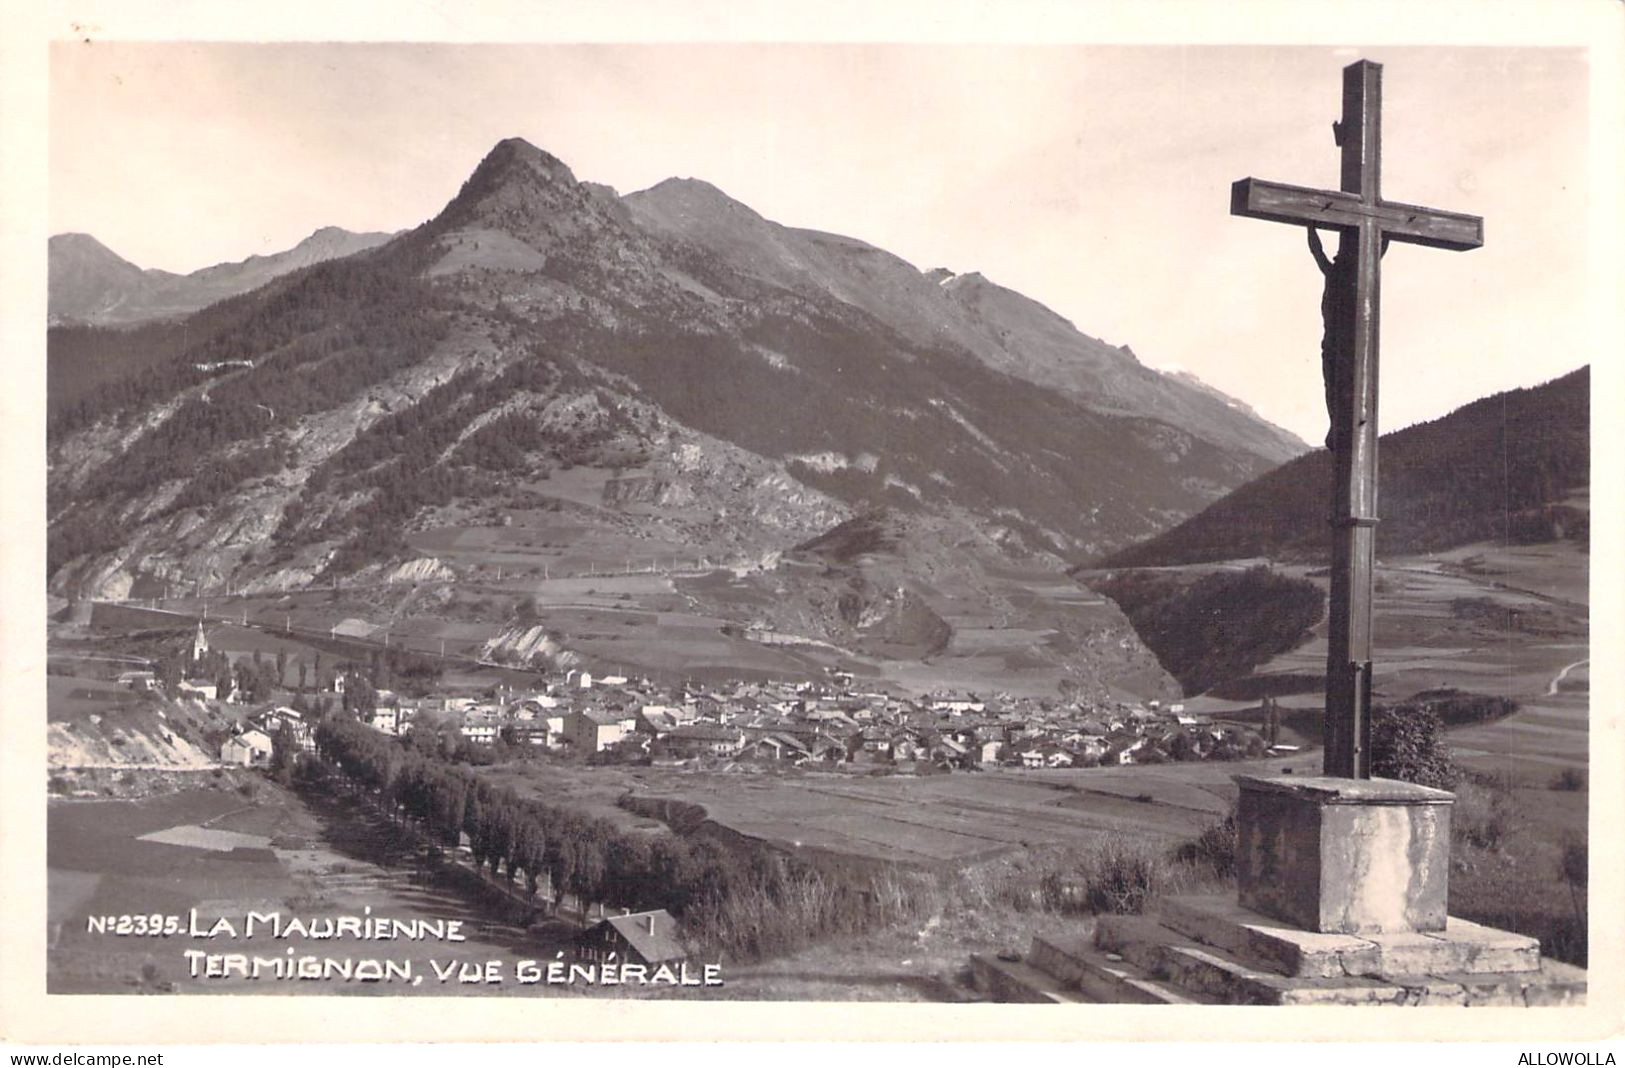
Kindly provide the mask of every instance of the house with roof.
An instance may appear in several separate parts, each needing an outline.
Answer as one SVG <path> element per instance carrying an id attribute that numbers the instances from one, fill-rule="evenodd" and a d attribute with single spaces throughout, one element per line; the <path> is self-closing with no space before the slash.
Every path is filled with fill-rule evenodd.
<path id="1" fill-rule="evenodd" d="M 1031 739 L 1028 744 L 1020 746 L 1016 754 L 1023 768 L 1042 768 L 1047 766 L 1046 761 L 1047 756 L 1046 745 L 1053 745 L 1037 739 Z"/>
<path id="2" fill-rule="evenodd" d="M 575 956 L 578 961 L 632 963 L 648 966 L 675 965 L 687 959 L 687 952 L 679 941 L 677 922 L 665 909 L 658 909 L 606 918 L 577 936 L 574 943 Z"/>
<path id="3" fill-rule="evenodd" d="M 527 722 L 545 719 L 550 711 L 560 705 L 558 698 L 543 694 L 530 696 L 510 704 L 505 712 L 516 721 Z"/>
<path id="4" fill-rule="evenodd" d="M 222 745 L 220 758 L 223 763 L 245 766 L 262 766 L 269 763 L 274 750 L 272 738 L 261 729 L 251 728 L 231 737 Z"/>
<path id="5" fill-rule="evenodd" d="M 218 700 L 218 687 L 215 681 L 199 679 L 181 679 L 177 685 L 177 696 L 209 701 Z"/>
<path id="6" fill-rule="evenodd" d="M 564 740 L 578 752 L 589 754 L 599 752 L 636 730 L 636 717 L 618 711 L 595 709 L 574 711 L 565 715 L 562 723 Z"/>
<path id="7" fill-rule="evenodd" d="M 696 723 L 680 727 L 658 739 L 652 749 L 652 753 L 665 757 L 684 759 L 702 756 L 733 756 L 739 754 L 744 744 L 744 734 L 738 729 L 715 724 Z"/>
<path id="8" fill-rule="evenodd" d="M 819 734 L 814 739 L 810 747 L 810 761 L 817 764 L 836 765 L 845 763 L 848 758 L 848 748 L 846 743 L 840 739 L 826 734 Z"/>
<path id="9" fill-rule="evenodd" d="M 891 749 L 892 758 L 896 761 L 903 762 L 922 759 L 928 755 L 928 747 L 922 742 L 917 734 L 910 732 L 900 732 L 893 737 Z"/>
<path id="10" fill-rule="evenodd" d="M 764 733 L 740 747 L 739 755 L 743 758 L 778 763 L 803 761 L 812 757 L 810 748 L 793 735 L 781 733 Z"/>
<path id="11" fill-rule="evenodd" d="M 636 714 L 635 719 L 637 731 L 657 738 L 678 728 L 682 724 L 669 708 L 653 705 L 644 705 Z"/>
<path id="12" fill-rule="evenodd" d="M 465 717 L 460 729 L 461 735 L 471 743 L 489 745 L 495 743 L 500 729 L 500 723 L 496 718 L 484 713 L 470 712 Z"/>
<path id="13" fill-rule="evenodd" d="M 1107 765 L 1126 765 L 1136 763 L 1136 755 L 1146 747 L 1149 741 L 1145 736 L 1124 732 L 1116 732 L 1107 738 L 1108 746 L 1101 762 Z"/>
<path id="14" fill-rule="evenodd" d="M 116 680 L 117 684 L 136 690 L 150 690 L 155 688 L 157 681 L 155 672 L 151 670 L 128 670 L 120 673 Z"/>
<path id="15" fill-rule="evenodd" d="M 1061 741 L 1079 755 L 1099 759 L 1105 757 L 1109 749 L 1110 744 L 1106 735 L 1079 731 L 1073 731 L 1062 737 Z"/>
<path id="16" fill-rule="evenodd" d="M 510 737 L 516 745 L 548 747 L 554 744 L 554 736 L 545 720 L 539 721 L 533 720 L 528 722 L 516 721 L 506 724 L 499 732 L 499 737 Z"/>
<path id="17" fill-rule="evenodd" d="M 947 768 L 967 768 L 977 761 L 970 747 L 950 736 L 944 735 L 934 740 L 928 748 L 929 759 L 936 765 Z"/>
<path id="18" fill-rule="evenodd" d="M 274 737 L 285 725 L 301 749 L 308 750 L 314 749 L 313 732 L 304 715 L 297 710 L 286 706 L 278 706 L 264 711 L 254 717 L 254 721 L 269 735 Z"/>

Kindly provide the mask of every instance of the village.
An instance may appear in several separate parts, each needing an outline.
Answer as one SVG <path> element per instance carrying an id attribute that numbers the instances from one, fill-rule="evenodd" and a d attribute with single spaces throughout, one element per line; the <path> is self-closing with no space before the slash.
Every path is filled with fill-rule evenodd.
<path id="1" fill-rule="evenodd" d="M 222 763 L 252 767 L 270 764 L 280 735 L 306 750 L 312 748 L 315 723 L 326 713 L 342 709 L 383 735 L 432 737 L 443 755 L 478 763 L 542 757 L 597 765 L 635 764 L 708 770 L 844 769 L 857 773 L 969 771 L 987 767 L 1059 769 L 1208 760 L 1241 760 L 1297 750 L 1280 742 L 1279 712 L 1267 701 L 1258 725 L 1219 721 L 1175 703 L 1122 701 L 1101 704 L 1043 698 L 939 692 L 912 696 L 864 687 L 848 673 L 833 670 L 818 679 L 661 685 L 647 678 L 570 668 L 523 689 L 504 682 L 478 692 L 435 692 L 413 697 L 377 685 L 365 667 L 346 663 L 319 690 L 251 686 L 252 670 L 177 680 L 173 699 L 239 709 L 217 746 Z M 200 622 L 188 659 L 197 668 L 210 658 L 209 635 Z M 134 671 L 119 676 L 130 687 L 162 689 L 152 672 Z"/>

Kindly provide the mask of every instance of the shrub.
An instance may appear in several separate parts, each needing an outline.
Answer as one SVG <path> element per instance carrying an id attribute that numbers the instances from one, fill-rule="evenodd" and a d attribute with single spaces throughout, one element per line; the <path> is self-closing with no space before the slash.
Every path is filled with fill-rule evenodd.
<path id="1" fill-rule="evenodd" d="M 1442 688 L 1417 693 L 1405 704 L 1426 706 L 1435 712 L 1446 726 L 1458 726 L 1488 722 L 1509 716 L 1520 708 L 1518 702 L 1506 697 L 1471 693 L 1452 688 Z"/>
<path id="2" fill-rule="evenodd" d="M 1550 789 L 1555 791 L 1572 792 L 1583 790 L 1586 786 L 1585 776 L 1577 768 L 1566 768 L 1551 780 Z"/>
<path id="3" fill-rule="evenodd" d="M 1187 864 L 1209 867 L 1218 876 L 1224 878 L 1233 877 L 1236 871 L 1237 839 L 1236 813 L 1233 808 L 1223 819 L 1208 826 L 1194 839 L 1180 844 L 1175 851 L 1176 859 Z"/>
<path id="4" fill-rule="evenodd" d="M 1041 897 L 1045 908 L 1065 913 L 1078 912 L 1132 914 L 1141 912 L 1168 882 L 1165 862 L 1157 853 L 1140 842 L 1114 836 L 1104 840 L 1070 868 L 1046 873 L 1041 882 Z"/>
<path id="5" fill-rule="evenodd" d="M 1407 704 L 1392 708 L 1380 707 L 1373 710 L 1371 732 L 1371 767 L 1373 776 L 1399 780 L 1440 789 L 1453 789 L 1460 777 L 1443 736 L 1443 727 L 1439 716 L 1428 707 Z"/>
<path id="6" fill-rule="evenodd" d="M 1452 820 L 1452 837 L 1457 841 L 1485 851 L 1498 852 L 1506 842 L 1516 815 L 1515 798 L 1511 781 L 1486 778 L 1465 785 L 1459 790 Z"/>

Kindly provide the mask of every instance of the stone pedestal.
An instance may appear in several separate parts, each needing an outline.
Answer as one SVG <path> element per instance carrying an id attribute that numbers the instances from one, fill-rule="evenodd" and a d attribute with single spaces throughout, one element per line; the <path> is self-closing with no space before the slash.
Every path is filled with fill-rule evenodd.
<path id="1" fill-rule="evenodd" d="M 1261 915 L 1287 922 L 1307 931 L 1353 935 L 1443 931 L 1446 927 L 1452 793 L 1396 781 L 1293 776 L 1267 778 L 1235 776 L 1240 792 L 1237 814 L 1237 874 L 1240 905 Z"/>
<path id="2" fill-rule="evenodd" d="M 1538 940 L 1446 916 L 1452 794 L 1389 780 L 1235 776 L 1240 792 L 1237 814 L 1239 902 L 1228 895 L 1162 898 L 1154 916 L 1099 916 L 1092 936 L 1035 937 L 1027 956 L 972 956 L 972 979 L 984 995 L 1000 1001 L 1184 1004 L 1549 1006 L 1583 1004 L 1587 985 L 1585 970 L 1541 957 Z"/>

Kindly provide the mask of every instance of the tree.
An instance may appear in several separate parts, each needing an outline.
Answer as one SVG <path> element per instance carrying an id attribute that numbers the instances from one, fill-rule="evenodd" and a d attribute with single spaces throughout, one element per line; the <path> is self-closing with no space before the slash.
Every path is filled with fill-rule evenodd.
<path id="1" fill-rule="evenodd" d="M 283 719 L 273 737 L 273 750 L 269 768 L 271 774 L 281 785 L 287 785 L 291 782 L 294 769 L 297 763 L 300 747 L 288 721 Z"/>
<path id="2" fill-rule="evenodd" d="M 376 691 L 368 678 L 357 672 L 351 672 L 346 678 L 343 697 L 343 707 L 364 722 L 370 722 L 376 710 L 377 702 Z"/>
<path id="3" fill-rule="evenodd" d="M 1585 840 L 1571 840 L 1565 844 L 1558 866 L 1560 874 L 1569 888 L 1572 904 L 1576 917 L 1583 919 L 1587 911 L 1588 865 L 1588 846 Z"/>

